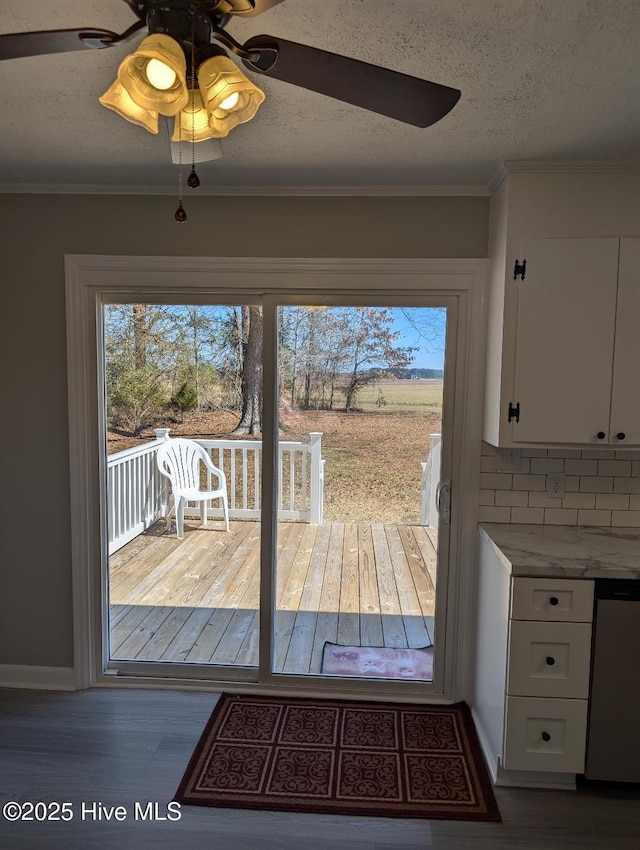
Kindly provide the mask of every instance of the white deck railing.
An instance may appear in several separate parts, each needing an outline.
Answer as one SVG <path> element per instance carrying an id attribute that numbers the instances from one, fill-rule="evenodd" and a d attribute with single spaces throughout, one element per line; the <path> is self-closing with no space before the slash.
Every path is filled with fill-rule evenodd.
<path id="1" fill-rule="evenodd" d="M 168 494 L 168 481 L 157 470 L 156 455 L 158 448 L 168 436 L 168 429 L 157 429 L 158 439 L 140 446 L 110 455 L 107 460 L 107 486 L 109 555 L 116 551 L 141 533 L 165 514 Z M 310 442 L 279 441 L 278 518 L 321 524 L 323 517 L 324 462 L 321 457 L 321 432 L 310 433 Z M 197 440 L 207 451 L 215 465 L 223 470 L 227 479 L 230 518 L 260 518 L 261 466 L 262 444 L 260 440 Z M 185 506 L 185 516 L 199 517 L 199 506 L 194 504 Z M 208 512 L 213 519 L 223 513 L 216 502 Z"/>
<path id="2" fill-rule="evenodd" d="M 438 527 L 438 515 L 436 501 L 437 486 L 440 479 L 441 457 L 441 434 L 430 434 L 429 439 L 430 450 L 427 462 L 421 462 L 422 471 L 421 490 L 421 525 Z"/>

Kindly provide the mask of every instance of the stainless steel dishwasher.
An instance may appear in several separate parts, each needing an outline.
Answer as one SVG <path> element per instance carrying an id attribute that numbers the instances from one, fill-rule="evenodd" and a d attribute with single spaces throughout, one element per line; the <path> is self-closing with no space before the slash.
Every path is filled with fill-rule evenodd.
<path id="1" fill-rule="evenodd" d="M 640 580 L 595 580 L 595 609 L 592 669 L 585 777 L 590 780 L 626 782 L 640 782 Z"/>

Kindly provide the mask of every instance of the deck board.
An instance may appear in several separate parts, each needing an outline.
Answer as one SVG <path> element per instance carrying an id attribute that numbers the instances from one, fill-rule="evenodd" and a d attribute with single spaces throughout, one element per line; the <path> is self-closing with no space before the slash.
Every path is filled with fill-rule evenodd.
<path id="1" fill-rule="evenodd" d="M 323 645 L 327 641 L 348 645 L 419 647 L 432 642 L 435 605 L 434 579 L 437 560 L 431 537 L 422 527 L 359 523 L 329 523 L 319 526 L 291 522 L 278 524 L 274 670 L 289 673 L 320 673 Z M 118 660 L 165 661 L 250 666 L 258 665 L 259 621 L 260 527 L 258 522 L 234 521 L 228 534 L 216 522 L 203 527 L 187 522 L 185 538 L 179 541 L 160 526 L 135 539 L 110 558 L 111 657 Z"/>

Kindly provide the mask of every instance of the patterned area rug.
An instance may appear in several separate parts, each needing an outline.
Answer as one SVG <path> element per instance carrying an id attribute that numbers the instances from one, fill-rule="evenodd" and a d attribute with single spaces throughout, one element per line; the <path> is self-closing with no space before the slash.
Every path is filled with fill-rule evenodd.
<path id="1" fill-rule="evenodd" d="M 326 642 L 323 649 L 322 666 L 322 673 L 326 675 L 377 678 L 432 681 L 433 677 L 433 646 L 416 649 L 375 647 L 345 646 Z"/>
<path id="2" fill-rule="evenodd" d="M 449 707 L 233 695 L 222 694 L 191 759 L 175 798 L 179 803 L 208 806 L 374 816 L 495 821 L 501 819 L 468 707 L 463 702 Z"/>

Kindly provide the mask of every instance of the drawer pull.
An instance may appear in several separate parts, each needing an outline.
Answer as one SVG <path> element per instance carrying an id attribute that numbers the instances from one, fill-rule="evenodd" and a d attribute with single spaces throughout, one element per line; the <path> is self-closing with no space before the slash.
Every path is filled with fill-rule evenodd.
<path id="1" fill-rule="evenodd" d="M 541 736 L 543 741 L 547 742 L 550 741 L 551 737 L 551 736 L 548 732 L 544 731 L 546 732 L 542 732 Z"/>
<path id="2" fill-rule="evenodd" d="M 623 441 L 624 440 L 626 435 L 625 434 L 624 432 L 618 432 L 616 435 L 617 439 L 621 441 Z"/>
<path id="3" fill-rule="evenodd" d="M 601 440 L 605 439 L 606 434 L 602 431 L 600 431 L 597 433 L 597 437 L 600 441 Z"/>
<path id="4" fill-rule="evenodd" d="M 553 666 L 555 663 L 555 658 L 550 656 L 547 656 L 546 659 L 546 664 L 549 666 Z"/>
<path id="5" fill-rule="evenodd" d="M 549 601 L 550 605 L 555 606 L 557 606 L 559 602 L 558 598 L 555 596 L 553 596 L 549 598 Z"/>

